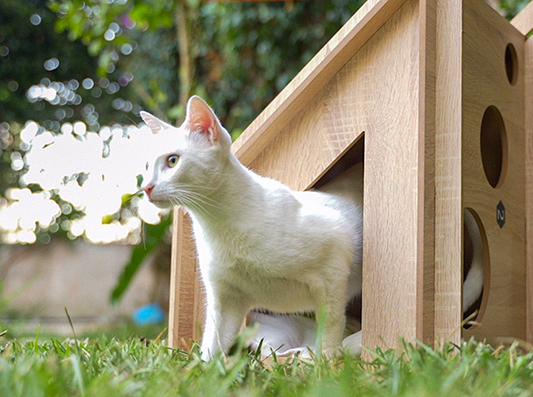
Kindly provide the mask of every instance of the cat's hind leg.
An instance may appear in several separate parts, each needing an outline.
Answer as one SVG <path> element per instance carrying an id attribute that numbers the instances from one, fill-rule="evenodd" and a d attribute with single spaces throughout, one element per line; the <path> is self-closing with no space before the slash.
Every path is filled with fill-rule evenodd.
<path id="1" fill-rule="evenodd" d="M 314 286 L 312 290 L 315 297 L 317 307 L 316 312 L 317 329 L 316 348 L 317 352 L 329 356 L 333 356 L 338 354 L 338 350 L 341 345 L 345 326 L 345 306 L 347 291 L 346 280 L 338 280 L 338 282 L 330 282 L 330 280 Z M 319 324 L 322 320 L 323 324 Z"/>
<path id="2" fill-rule="evenodd" d="M 349 354 L 358 356 L 361 355 L 362 349 L 362 330 L 352 334 L 346 337 L 342 342 L 342 348 Z"/>

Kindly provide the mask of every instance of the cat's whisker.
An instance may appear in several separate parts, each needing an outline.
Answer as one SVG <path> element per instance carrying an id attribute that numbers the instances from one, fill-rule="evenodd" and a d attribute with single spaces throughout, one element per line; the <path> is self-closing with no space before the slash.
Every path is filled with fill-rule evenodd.
<path id="1" fill-rule="evenodd" d="M 186 206 L 188 206 L 204 215 L 207 215 L 213 218 L 216 214 L 214 212 L 220 213 L 225 211 L 224 207 L 214 200 L 203 194 L 189 190 L 186 190 L 182 188 L 176 188 L 173 195 L 176 201 L 181 202 Z"/>
<path id="2" fill-rule="evenodd" d="M 180 185 L 178 189 L 179 191 L 199 198 L 210 204 L 210 205 L 222 208 L 222 205 L 218 202 L 204 194 L 195 191 L 191 189 L 190 189 L 188 185 Z M 201 188 L 205 190 L 207 189 Z"/>
<path id="3" fill-rule="evenodd" d="M 214 186 L 201 186 L 202 190 L 207 191 L 213 191 L 218 189 L 218 187 Z M 193 188 L 198 188 L 198 186 L 187 184 L 180 183 L 179 186 L 184 189 Z"/>
<path id="4" fill-rule="evenodd" d="M 173 196 L 169 196 L 171 201 L 175 202 L 203 215 L 210 216 L 211 214 L 204 207 L 200 205 L 195 201 L 191 199 L 187 194 L 190 192 L 182 191 L 178 193 L 180 193 Z"/>
<path id="5" fill-rule="evenodd" d="M 169 200 L 173 206 L 182 206 L 182 205 L 177 199 L 173 197 L 169 197 Z"/>
<path id="6" fill-rule="evenodd" d="M 178 199 L 175 197 L 169 197 L 169 201 L 175 206 L 180 206 L 184 207 L 193 211 L 195 211 L 201 214 L 203 214 L 201 206 L 200 208 L 193 202 L 191 202 L 185 198 L 181 197 Z"/>
<path id="7" fill-rule="evenodd" d="M 200 201 L 189 196 L 187 198 L 189 202 L 194 204 L 194 205 L 204 216 L 212 218 L 214 217 L 214 215 L 209 205 L 201 205 L 204 204 Z"/>
<path id="8" fill-rule="evenodd" d="M 215 208 L 217 210 L 223 210 L 223 208 L 219 203 L 214 200 L 209 198 L 209 197 L 193 192 L 188 192 L 189 198 L 193 200 L 199 202 L 197 203 L 202 205 L 202 206 Z"/>

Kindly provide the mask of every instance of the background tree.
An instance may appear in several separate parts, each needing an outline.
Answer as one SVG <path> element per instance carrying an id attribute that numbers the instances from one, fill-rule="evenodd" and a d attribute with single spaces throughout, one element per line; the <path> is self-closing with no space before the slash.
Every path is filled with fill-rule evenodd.
<path id="1" fill-rule="evenodd" d="M 132 71 L 138 84 L 134 86 L 145 107 L 155 113 L 164 114 L 173 121 L 180 121 L 187 100 L 193 92 L 201 94 L 211 102 L 230 131 L 242 131 L 252 120 L 360 6 L 364 1 L 347 2 L 339 0 L 307 2 L 202 3 L 197 0 L 175 0 L 132 2 L 110 1 L 105 5 L 98 1 L 65 0 L 53 2 L 51 8 L 57 12 L 59 18 L 56 25 L 59 31 L 68 30 L 70 37 L 82 40 L 94 55 L 99 55 L 101 72 L 105 70 L 115 54 L 134 48 L 130 56 L 118 60 Z"/>
<path id="2" fill-rule="evenodd" d="M 494 0 L 495 5 L 499 10 L 507 19 L 511 19 L 513 17 L 528 4 L 530 0 Z"/>

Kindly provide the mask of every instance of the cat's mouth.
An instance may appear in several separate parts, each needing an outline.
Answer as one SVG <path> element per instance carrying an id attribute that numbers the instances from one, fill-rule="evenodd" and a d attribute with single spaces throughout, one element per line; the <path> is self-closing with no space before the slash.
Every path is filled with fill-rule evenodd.
<path id="1" fill-rule="evenodd" d="M 166 200 L 154 195 L 153 193 L 154 187 L 155 186 L 150 184 L 148 185 L 143 187 L 142 189 L 144 192 L 145 197 L 147 197 L 150 202 L 159 208 L 164 209 L 166 209 L 172 207 L 172 203 L 170 201 Z"/>
<path id="2" fill-rule="evenodd" d="M 159 208 L 163 209 L 167 209 L 173 207 L 172 203 L 166 200 L 164 200 L 152 197 L 148 197 L 148 200 L 153 204 Z"/>

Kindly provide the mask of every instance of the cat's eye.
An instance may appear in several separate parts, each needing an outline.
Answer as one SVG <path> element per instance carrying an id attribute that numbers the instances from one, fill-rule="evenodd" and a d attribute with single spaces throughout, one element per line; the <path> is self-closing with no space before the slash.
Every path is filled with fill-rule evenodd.
<path id="1" fill-rule="evenodd" d="M 145 168 L 147 171 L 149 167 L 149 163 L 147 162 L 146 162 Z"/>
<path id="2" fill-rule="evenodd" d="M 170 155 L 167 159 L 167 165 L 171 168 L 175 167 L 177 165 L 179 158 L 179 156 L 175 155 Z"/>

